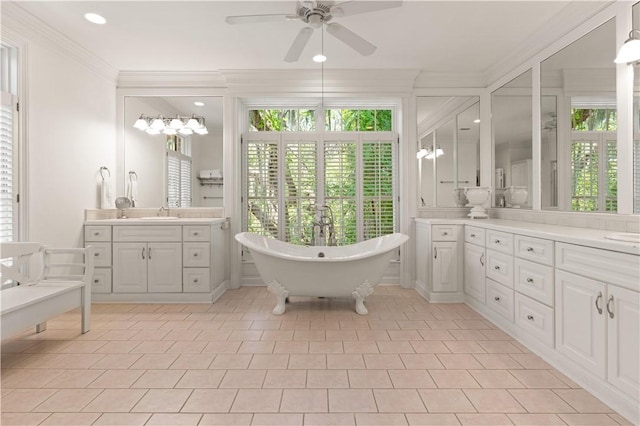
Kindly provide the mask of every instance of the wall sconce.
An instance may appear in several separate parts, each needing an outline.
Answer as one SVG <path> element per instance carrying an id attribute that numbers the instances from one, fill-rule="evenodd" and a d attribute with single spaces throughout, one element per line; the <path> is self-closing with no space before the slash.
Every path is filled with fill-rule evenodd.
<path id="1" fill-rule="evenodd" d="M 622 64 L 628 64 L 640 61 L 640 30 L 635 30 L 635 29 L 629 32 L 629 38 L 625 42 L 618 52 L 618 54 L 614 61 L 615 63 Z"/>
<path id="2" fill-rule="evenodd" d="M 432 148 L 425 149 L 425 148 L 420 149 L 417 153 L 416 156 L 417 159 L 421 159 L 426 158 L 426 159 L 431 160 L 444 154 L 444 152 L 438 145 L 434 153 Z"/>
<path id="3" fill-rule="evenodd" d="M 194 115 L 190 116 L 176 116 L 172 118 L 165 118 L 161 115 L 156 117 L 152 117 L 141 114 L 134 124 L 133 127 L 152 135 L 156 135 L 162 133 L 168 135 L 173 135 L 180 134 L 185 136 L 194 134 L 205 135 L 209 133 L 205 125 L 205 121 L 204 117 Z"/>

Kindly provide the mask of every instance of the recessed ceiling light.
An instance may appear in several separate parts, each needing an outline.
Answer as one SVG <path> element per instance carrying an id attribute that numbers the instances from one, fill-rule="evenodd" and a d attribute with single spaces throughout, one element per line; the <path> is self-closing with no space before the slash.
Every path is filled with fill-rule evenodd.
<path id="1" fill-rule="evenodd" d="M 318 54 L 313 57 L 313 61 L 316 62 L 320 63 L 326 61 L 327 59 L 327 57 L 321 54 Z"/>
<path id="2" fill-rule="evenodd" d="M 204 103 L 199 101 L 195 101 L 194 104 L 196 106 L 204 106 Z"/>
<path id="3" fill-rule="evenodd" d="M 480 123 L 480 119 L 476 119 L 472 122 L 476 123 Z"/>
<path id="4" fill-rule="evenodd" d="M 95 13 L 86 13 L 85 15 L 85 19 L 86 19 L 90 22 L 101 25 L 106 23 L 106 19 L 100 15 L 99 15 Z"/>

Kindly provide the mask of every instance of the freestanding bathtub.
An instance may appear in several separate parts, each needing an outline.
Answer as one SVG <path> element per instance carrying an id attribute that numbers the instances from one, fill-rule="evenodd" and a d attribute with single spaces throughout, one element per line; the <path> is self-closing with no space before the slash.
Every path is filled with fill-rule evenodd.
<path id="1" fill-rule="evenodd" d="M 365 298 L 373 292 L 373 288 L 381 279 L 383 274 L 394 254 L 394 250 L 408 240 L 409 236 L 399 233 L 391 234 L 346 246 L 303 246 L 295 245 L 253 233 L 243 232 L 235 235 L 236 240 L 249 249 L 259 273 L 271 292 L 276 296 L 277 302 L 272 314 L 281 316 L 285 311 L 285 300 L 290 296 L 329 297 L 353 297 L 355 301 L 355 311 L 362 315 L 369 313 L 364 305 Z"/>

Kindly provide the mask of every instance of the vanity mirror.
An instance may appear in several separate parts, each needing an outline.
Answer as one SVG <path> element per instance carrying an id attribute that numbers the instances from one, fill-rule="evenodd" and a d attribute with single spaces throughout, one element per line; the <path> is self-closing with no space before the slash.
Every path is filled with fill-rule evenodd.
<path id="1" fill-rule="evenodd" d="M 616 54 L 615 20 L 611 19 L 545 60 L 541 64 L 541 208 L 587 212 L 617 212 L 617 202 L 616 95 L 616 68 L 613 62 Z"/>
<path id="2" fill-rule="evenodd" d="M 222 97 L 166 96 L 126 96 L 124 100 L 124 169 L 125 195 L 132 199 L 135 207 L 223 207 L 223 164 Z M 151 118 L 162 117 L 167 127 L 176 129 L 166 131 L 173 134 L 165 134 L 162 130 L 155 132 L 134 127 L 141 116 L 148 119 L 146 125 L 154 126 Z M 189 132 L 189 119 L 195 116 L 200 125 L 195 131 Z M 180 124 L 170 120 L 179 117 L 186 128 L 180 131 Z M 191 127 L 197 127 L 193 121 Z M 202 121 L 206 127 L 206 135 L 204 129 Z"/>
<path id="3" fill-rule="evenodd" d="M 633 138 L 634 142 L 633 147 L 633 191 L 634 197 L 633 212 L 640 215 L 640 62 L 634 63 L 634 86 L 633 109 Z M 633 28 L 637 29 L 640 28 L 640 2 L 634 5 L 632 9 L 632 16 Z"/>
<path id="4" fill-rule="evenodd" d="M 532 71 L 530 70 L 512 80 L 493 92 L 491 97 L 492 123 L 492 134 L 494 150 L 494 207 L 532 208 Z"/>
<path id="5" fill-rule="evenodd" d="M 466 205 L 462 191 L 456 191 L 456 189 L 476 186 L 479 178 L 479 97 L 457 96 L 451 97 L 429 96 L 417 98 L 418 139 L 417 152 L 419 183 L 419 205 L 423 207 L 452 207 Z"/>

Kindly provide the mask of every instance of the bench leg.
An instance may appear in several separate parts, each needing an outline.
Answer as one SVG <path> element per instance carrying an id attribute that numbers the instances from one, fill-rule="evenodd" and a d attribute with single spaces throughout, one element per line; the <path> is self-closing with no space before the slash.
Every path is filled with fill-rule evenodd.
<path id="1" fill-rule="evenodd" d="M 36 333 L 40 333 L 44 331 L 46 331 L 46 322 L 42 322 L 44 323 L 37 324 L 36 327 Z"/>
<path id="2" fill-rule="evenodd" d="M 91 293 L 85 285 L 81 290 L 81 331 L 83 334 L 88 332 L 90 330 L 91 316 Z"/>

